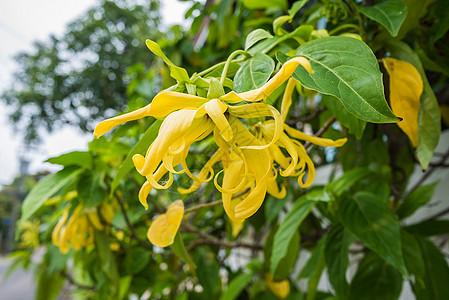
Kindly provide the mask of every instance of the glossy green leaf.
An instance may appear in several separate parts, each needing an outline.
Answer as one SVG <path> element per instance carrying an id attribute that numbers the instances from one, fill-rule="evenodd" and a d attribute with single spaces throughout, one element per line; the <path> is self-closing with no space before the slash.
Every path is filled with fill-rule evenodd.
<path id="1" fill-rule="evenodd" d="M 289 198 L 288 196 L 281 199 L 274 198 L 273 196 L 269 196 L 264 202 L 265 210 L 264 208 L 265 218 L 267 223 L 271 223 L 271 221 L 275 220 L 278 216 L 285 204 L 287 202 Z"/>
<path id="2" fill-rule="evenodd" d="M 129 250 L 125 258 L 125 264 L 124 264 L 128 274 L 136 274 L 143 270 L 146 267 L 150 260 L 151 256 L 149 251 L 141 247 L 134 247 Z"/>
<path id="3" fill-rule="evenodd" d="M 354 134 L 356 138 L 360 140 L 366 126 L 366 122 L 361 120 L 357 118 L 346 109 L 343 104 L 334 97 L 327 95 L 322 95 L 322 101 L 323 105 L 327 107 L 335 117 L 344 127 L 348 128 L 349 133 Z"/>
<path id="4" fill-rule="evenodd" d="M 277 269 L 280 262 L 286 256 L 288 251 L 288 247 L 298 228 L 307 215 L 309 214 L 312 208 L 317 202 L 306 198 L 307 195 L 300 198 L 296 201 L 291 209 L 287 214 L 285 218 L 280 225 L 274 237 L 272 253 L 270 260 L 270 271 L 273 276 Z"/>
<path id="5" fill-rule="evenodd" d="M 247 50 L 253 46 L 255 44 L 260 41 L 268 38 L 272 38 L 273 36 L 267 31 L 259 28 L 249 33 L 246 39 L 245 46 L 245 50 Z"/>
<path id="6" fill-rule="evenodd" d="M 358 6 L 357 9 L 363 14 L 369 18 L 379 23 L 385 27 L 393 37 L 397 36 L 400 28 L 407 15 L 407 7 L 399 0 L 387 0 L 372 6 Z"/>
<path id="7" fill-rule="evenodd" d="M 358 300 L 362 299 L 367 300 L 397 300 L 402 290 L 403 280 L 401 275 L 395 268 L 388 264 L 378 256 L 373 253 L 368 253 L 359 264 L 357 271 L 351 283 L 349 296 L 348 300 Z"/>
<path id="8" fill-rule="evenodd" d="M 66 153 L 59 156 L 50 158 L 45 161 L 47 162 L 64 166 L 75 165 L 89 169 L 93 168 L 92 167 L 92 157 L 91 153 L 84 151 L 74 151 L 72 152 Z"/>
<path id="9" fill-rule="evenodd" d="M 407 276 L 407 273 L 402 255 L 400 235 L 400 224 L 391 211 L 388 206 L 387 199 L 383 199 L 373 194 L 364 192 L 358 192 L 352 199 L 348 198 L 343 198 L 339 207 L 338 213 L 343 224 L 346 229 L 360 240 L 366 246 L 375 252 L 389 263 L 399 270 L 403 274 Z"/>
<path id="10" fill-rule="evenodd" d="M 351 187 L 357 182 L 362 179 L 368 176 L 373 173 L 367 168 L 361 167 L 353 169 L 346 172 L 341 176 L 337 179 L 330 183 L 326 187 L 326 191 L 330 192 L 336 196 L 342 195 L 345 191 Z"/>
<path id="11" fill-rule="evenodd" d="M 288 10 L 289 16 L 293 18 L 296 14 L 308 1 L 309 0 L 302 0 L 294 2 L 290 9 Z"/>
<path id="12" fill-rule="evenodd" d="M 400 219 L 403 219 L 411 215 L 417 210 L 424 205 L 428 203 L 431 199 L 434 193 L 435 188 L 439 182 L 437 182 L 430 184 L 421 186 L 416 189 L 406 196 L 403 202 L 399 207 L 397 211 L 397 214 Z"/>
<path id="13" fill-rule="evenodd" d="M 83 170 L 83 169 L 72 166 L 65 168 L 58 172 L 47 176 L 39 181 L 30 192 L 25 199 L 22 205 L 22 213 L 21 218 L 19 221 L 20 224 L 30 218 L 45 202 L 48 199 L 52 196 L 67 184 L 76 178 Z"/>
<path id="14" fill-rule="evenodd" d="M 170 245 L 170 247 L 177 257 L 181 259 L 193 268 L 196 268 L 196 265 L 187 251 L 184 245 L 180 232 L 178 231 L 175 237 L 173 244 Z"/>
<path id="15" fill-rule="evenodd" d="M 243 0 L 243 5 L 248 8 L 251 9 L 262 9 L 266 8 L 277 7 L 282 9 L 286 9 L 288 6 L 288 4 L 286 0 Z"/>
<path id="16" fill-rule="evenodd" d="M 163 52 L 159 45 L 155 42 L 150 40 L 146 40 L 146 44 L 150 51 L 152 52 L 163 60 L 167 65 L 170 69 L 170 76 L 179 82 L 189 82 L 190 80 L 187 71 L 183 68 L 177 66 L 167 58 L 167 57 Z"/>
<path id="17" fill-rule="evenodd" d="M 207 94 L 207 98 L 209 99 L 218 98 L 225 94 L 223 87 L 218 79 L 214 78 L 210 78 L 209 87 Z"/>
<path id="18" fill-rule="evenodd" d="M 300 236 L 297 230 L 293 235 L 288 246 L 286 255 L 282 258 L 278 264 L 276 269 L 273 274 L 273 281 L 281 281 L 287 278 L 295 265 L 296 260 L 298 255 L 300 242 Z"/>
<path id="19" fill-rule="evenodd" d="M 420 248 L 419 244 L 414 236 L 403 230 L 401 230 L 401 241 L 404 259 L 406 266 L 408 271 L 415 276 L 415 282 L 418 282 L 419 284 L 423 284 L 423 279 L 425 275 L 425 263 L 423 260 L 422 252 Z"/>
<path id="20" fill-rule="evenodd" d="M 83 206 L 84 208 L 94 207 L 101 203 L 104 198 L 106 193 L 101 186 L 104 180 L 104 174 L 91 172 L 87 172 L 81 176 L 78 182 L 78 198 Z"/>
<path id="21" fill-rule="evenodd" d="M 232 300 L 237 299 L 237 298 L 241 293 L 249 284 L 250 283 L 252 278 L 253 278 L 253 274 L 251 273 L 241 273 L 231 280 L 228 286 L 228 287 L 223 293 L 219 299 L 222 300 Z"/>
<path id="22" fill-rule="evenodd" d="M 342 299 L 347 299 L 349 291 L 348 284 L 346 278 L 346 271 L 348 266 L 349 260 L 348 250 L 349 246 L 349 237 L 342 226 L 334 226 L 328 234 L 326 241 L 325 250 L 324 249 L 326 263 L 328 272 L 329 280 L 337 294 Z"/>
<path id="23" fill-rule="evenodd" d="M 424 83 L 424 89 L 420 99 L 420 107 L 418 123 L 418 146 L 416 152 L 417 157 L 423 169 L 427 168 L 432 157 L 439 140 L 441 132 L 441 116 L 437 100 L 428 80 L 418 56 L 408 45 L 400 41 L 386 38 L 385 37 L 382 41 L 390 53 L 392 57 L 408 62 L 414 66 L 419 71 Z"/>
<path id="24" fill-rule="evenodd" d="M 324 264 L 325 260 L 324 253 L 326 242 L 327 234 L 320 239 L 313 250 L 309 259 L 302 269 L 299 275 L 298 274 L 298 279 L 303 278 L 313 278 L 317 272 L 317 268 L 318 269 L 320 264 Z"/>
<path id="25" fill-rule="evenodd" d="M 159 129 L 162 123 L 160 120 L 156 120 L 147 130 L 139 141 L 131 150 L 123 162 L 120 166 L 111 184 L 111 188 L 110 195 L 112 195 L 119 184 L 121 179 L 130 171 L 131 171 L 134 166 L 132 161 L 132 157 L 136 154 L 145 154 L 148 148 L 151 144 L 156 138 L 158 134 Z"/>
<path id="26" fill-rule="evenodd" d="M 35 291 L 35 298 L 33 299 L 40 300 L 52 300 L 57 298 L 62 289 L 64 285 L 65 279 L 59 272 L 49 272 L 45 268 L 45 264 L 42 264 L 36 274 L 37 280 L 37 287 Z"/>
<path id="27" fill-rule="evenodd" d="M 397 122 L 398 118 L 392 113 L 385 100 L 383 83 L 377 60 L 372 51 L 365 43 L 357 39 L 339 36 L 321 38 L 307 43 L 298 48 L 295 55 L 305 57 L 310 61 L 314 74 L 309 74 L 303 67 L 298 67 L 292 77 L 299 81 L 307 88 L 338 98 L 350 113 L 362 120 L 375 123 L 386 123 Z M 289 58 L 281 55 L 277 57 L 283 63 Z"/>
<path id="28" fill-rule="evenodd" d="M 412 224 L 404 228 L 409 232 L 412 233 L 420 234 L 418 235 L 428 236 L 441 235 L 449 233 L 449 220 L 440 220 L 430 219 L 432 220 L 428 220 L 418 223 Z"/>
<path id="29" fill-rule="evenodd" d="M 407 33 L 417 27 L 420 21 L 420 18 L 424 16 L 427 11 L 427 6 L 432 2 L 427 0 L 402 0 L 403 4 L 407 7 L 407 15 L 399 31 L 398 35 L 398 39 L 401 39 L 406 36 Z"/>
<path id="30" fill-rule="evenodd" d="M 429 299 L 436 300 L 444 300 L 449 299 L 449 291 L 448 287 L 449 277 L 449 266 L 444 256 L 438 248 L 430 241 L 424 238 L 417 238 L 417 240 L 420 245 L 425 265 L 424 286 L 418 283 L 413 286 L 413 288 L 417 300 L 425 300 Z"/>
<path id="31" fill-rule="evenodd" d="M 274 70 L 275 65 L 273 60 L 268 56 L 264 54 L 258 53 L 252 58 L 246 61 L 242 66 L 237 73 L 234 78 L 234 88 L 235 92 L 239 93 L 244 92 L 251 90 L 256 89 L 262 86 L 267 82 Z"/>
<path id="32" fill-rule="evenodd" d="M 195 250 L 194 259 L 196 265 L 197 265 L 196 273 L 199 282 L 203 288 L 206 295 L 211 298 L 214 298 L 218 292 L 221 285 L 221 280 L 219 275 L 219 271 L 220 267 L 213 252 L 209 251 L 204 247 L 200 247 Z"/>

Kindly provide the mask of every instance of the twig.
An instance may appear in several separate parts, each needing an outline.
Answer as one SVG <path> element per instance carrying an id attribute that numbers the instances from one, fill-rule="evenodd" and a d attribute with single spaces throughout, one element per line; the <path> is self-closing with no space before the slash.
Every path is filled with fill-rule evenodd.
<path id="1" fill-rule="evenodd" d="M 76 282 L 72 276 L 63 270 L 59 273 L 64 277 L 65 277 L 68 282 L 72 285 L 77 287 L 78 288 L 86 290 L 94 291 L 96 290 L 95 286 L 90 286 L 81 284 Z"/>
<path id="2" fill-rule="evenodd" d="M 221 200 L 217 200 L 217 201 L 210 202 L 197 205 L 189 208 L 185 210 L 184 214 L 188 214 L 202 209 L 216 206 L 220 205 L 222 202 Z"/>
<path id="3" fill-rule="evenodd" d="M 335 117 L 331 117 L 318 131 L 314 136 L 316 137 L 320 137 L 324 132 L 328 130 L 331 125 L 336 121 L 336 119 Z M 307 150 L 311 145 L 311 143 L 310 142 L 306 142 L 304 145 L 304 148 Z"/>
<path id="4" fill-rule="evenodd" d="M 420 222 L 424 222 L 436 219 L 449 213 L 449 207 L 439 212 L 434 215 L 427 218 Z"/>
<path id="5" fill-rule="evenodd" d="M 197 234 L 203 239 L 197 240 L 188 245 L 188 249 L 191 249 L 198 245 L 204 244 L 209 245 L 220 246 L 228 248 L 236 248 L 240 247 L 247 248 L 255 250 L 261 250 L 263 249 L 261 245 L 247 243 L 239 241 L 232 242 L 220 240 L 215 237 L 204 232 L 192 225 L 188 223 L 181 223 L 181 227 L 183 231 L 190 232 Z"/>
<path id="6" fill-rule="evenodd" d="M 152 248 L 152 244 L 150 242 L 143 240 L 137 236 L 137 235 L 134 228 L 131 223 L 128 217 L 123 203 L 117 195 L 116 196 L 117 202 L 118 202 L 126 223 L 131 233 L 131 237 L 137 241 L 137 242 L 143 246 Z"/>

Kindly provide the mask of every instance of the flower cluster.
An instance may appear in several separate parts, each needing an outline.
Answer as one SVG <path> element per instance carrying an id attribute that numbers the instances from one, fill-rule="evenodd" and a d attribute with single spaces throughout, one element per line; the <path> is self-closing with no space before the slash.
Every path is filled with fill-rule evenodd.
<path id="1" fill-rule="evenodd" d="M 285 197 L 286 191 L 285 186 L 279 186 L 276 180 L 278 173 L 282 176 L 297 176 L 300 187 L 308 187 L 314 180 L 315 172 L 313 163 L 299 139 L 323 146 L 342 146 L 347 139 L 342 139 L 335 141 L 309 136 L 285 124 L 285 119 L 292 101 L 291 96 L 296 83 L 291 77 L 299 64 L 309 72 L 313 72 L 309 61 L 302 57 L 295 57 L 284 63 L 280 70 L 265 84 L 257 89 L 241 93 L 230 92 L 210 99 L 172 91 L 164 91 L 158 94 L 149 105 L 135 111 L 103 121 L 95 128 L 94 137 L 98 138 L 119 124 L 149 116 L 164 119 L 157 137 L 148 149 L 145 156 L 137 154 L 132 158 L 137 171 L 147 179 L 139 191 L 139 201 L 148 209 L 147 198 L 152 189 L 168 189 L 173 182 L 173 174 L 184 173 L 194 181 L 188 189 L 178 188 L 179 192 L 183 194 L 194 192 L 203 183 L 213 180 L 216 187 L 221 193 L 224 210 L 234 224 L 241 223 L 256 212 L 262 204 L 267 193 L 279 198 Z M 192 144 L 205 138 L 212 134 L 218 148 L 198 174 L 193 174 L 187 165 L 186 158 Z M 289 79 L 282 102 L 281 112 L 265 102 L 269 95 Z M 261 118 L 266 120 L 248 127 L 246 119 Z M 213 167 L 221 162 L 222 170 L 215 174 Z M 163 184 L 159 181 L 168 173 L 168 180 Z M 307 173 L 307 180 L 302 180 Z"/>
<path id="2" fill-rule="evenodd" d="M 111 205 L 104 203 L 98 209 L 94 208 L 84 209 L 80 204 L 72 211 L 72 205 L 70 204 L 65 207 L 62 217 L 59 220 L 52 233 L 52 243 L 56 246 L 58 246 L 61 252 L 65 254 L 73 247 L 77 250 L 94 244 L 94 238 L 95 230 L 102 231 L 108 228 L 108 225 L 103 225 L 101 218 L 108 224 L 110 224 L 114 216 L 114 210 Z"/>

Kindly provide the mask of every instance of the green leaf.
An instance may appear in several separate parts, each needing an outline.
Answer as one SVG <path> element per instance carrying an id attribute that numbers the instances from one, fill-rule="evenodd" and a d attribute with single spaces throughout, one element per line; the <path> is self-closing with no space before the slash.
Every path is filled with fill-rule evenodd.
<path id="1" fill-rule="evenodd" d="M 262 9 L 266 8 L 277 7 L 283 9 L 287 9 L 288 5 L 287 1 L 285 0 L 243 0 L 243 5 L 249 9 Z"/>
<path id="2" fill-rule="evenodd" d="M 130 249 L 126 255 L 125 260 L 125 266 L 128 274 L 133 275 L 131 274 L 136 274 L 143 270 L 147 265 L 150 260 L 151 256 L 149 251 L 143 248 L 139 247 L 135 247 L 131 249 Z"/>
<path id="3" fill-rule="evenodd" d="M 312 208 L 317 202 L 308 199 L 307 195 L 298 199 L 294 204 L 291 210 L 287 214 L 285 218 L 280 225 L 274 237 L 272 253 L 270 260 L 270 271 L 273 276 L 277 269 L 280 262 L 287 254 L 290 243 L 298 229 L 298 228 L 307 215 L 308 215 Z"/>
<path id="4" fill-rule="evenodd" d="M 19 221 L 20 224 L 30 218 L 45 202 L 48 199 L 61 189 L 64 186 L 69 183 L 83 171 L 83 169 L 71 166 L 73 167 L 67 167 L 56 173 L 47 176 L 38 182 L 30 192 L 25 199 L 22 206 L 22 213 L 21 218 Z"/>
<path id="5" fill-rule="evenodd" d="M 242 273 L 237 276 L 231 280 L 228 286 L 228 287 L 221 296 L 219 300 L 233 300 L 237 298 L 241 293 L 249 284 L 252 278 L 253 278 L 253 274 L 251 273 Z"/>
<path id="6" fill-rule="evenodd" d="M 403 219 L 411 215 L 417 210 L 424 205 L 430 201 L 434 193 L 435 188 L 438 182 L 433 183 L 428 185 L 421 186 L 416 189 L 406 196 L 403 202 L 397 210 L 397 214 L 400 219 Z"/>
<path id="7" fill-rule="evenodd" d="M 329 110 L 341 124 L 349 130 L 349 133 L 354 134 L 359 141 L 363 134 L 364 130 L 366 126 L 366 122 L 361 120 L 357 118 L 346 109 L 343 104 L 334 97 L 327 95 L 322 95 L 322 101 L 323 105 L 327 107 Z"/>
<path id="8" fill-rule="evenodd" d="M 78 182 L 78 198 L 82 204 L 84 208 L 95 207 L 101 203 L 104 198 L 106 193 L 101 186 L 103 182 L 104 178 L 104 174 L 100 173 L 88 172 L 81 177 Z"/>
<path id="9" fill-rule="evenodd" d="M 58 272 L 49 272 L 45 269 L 45 265 L 41 265 L 37 273 L 37 285 L 35 297 L 36 300 L 51 300 L 56 299 L 60 292 L 65 282 L 65 278 Z"/>
<path id="10" fill-rule="evenodd" d="M 420 282 L 418 283 L 423 284 L 423 280 L 425 273 L 425 267 L 423 259 L 421 250 L 419 244 L 414 236 L 403 230 L 401 230 L 401 241 L 403 254 L 405 263 L 408 271 L 415 276 L 415 282 Z"/>
<path id="11" fill-rule="evenodd" d="M 287 201 L 288 201 L 289 197 L 285 197 L 281 199 L 274 198 L 273 196 L 269 196 L 264 202 L 265 210 L 264 208 L 265 218 L 267 223 L 271 223 L 279 214 Z"/>
<path id="12" fill-rule="evenodd" d="M 384 26 L 393 37 L 397 36 L 400 28 L 407 15 L 407 7 L 399 0 L 387 0 L 372 6 L 358 6 L 357 8 L 362 14 Z"/>
<path id="13" fill-rule="evenodd" d="M 351 283 L 349 296 L 348 300 L 357 300 L 361 299 L 368 300 L 397 300 L 402 290 L 403 280 L 401 274 L 393 267 L 373 253 L 368 253 L 362 260 L 359 265 L 356 273 Z"/>
<path id="14" fill-rule="evenodd" d="M 309 0 L 299 0 L 301 1 L 296 1 L 291 7 L 288 11 L 289 15 L 293 18 L 296 14 L 308 1 Z"/>
<path id="15" fill-rule="evenodd" d="M 365 43 L 357 39 L 340 36 L 334 37 L 324 37 L 307 43 L 298 48 L 295 55 L 305 57 L 310 61 L 314 74 L 309 74 L 303 67 L 298 67 L 293 75 L 295 79 L 301 82 L 305 87 L 327 95 L 331 95 L 339 99 L 348 111 L 361 120 L 376 123 L 386 123 L 397 122 L 398 118 L 392 113 L 385 100 L 383 83 L 377 60 L 372 51 Z M 277 57 L 282 63 L 289 58 L 285 56 Z"/>
<path id="16" fill-rule="evenodd" d="M 96 245 L 95 249 L 99 258 L 100 263 L 102 272 L 110 279 L 116 288 L 118 288 L 119 279 L 118 268 L 117 270 L 116 260 L 110 248 L 109 241 L 109 236 L 107 236 L 105 232 L 101 231 L 95 231 L 95 245 Z"/>
<path id="17" fill-rule="evenodd" d="M 407 9 L 407 15 L 399 31 L 398 35 L 398 39 L 401 39 L 406 36 L 407 33 L 415 28 L 417 28 L 421 17 L 425 15 L 427 11 L 427 6 L 432 2 L 427 0 L 401 0 L 406 5 Z"/>
<path id="18" fill-rule="evenodd" d="M 248 34 L 246 39 L 245 46 L 245 50 L 248 50 L 252 46 L 258 42 L 265 39 L 274 37 L 267 31 L 262 29 L 256 29 Z"/>
<path id="19" fill-rule="evenodd" d="M 218 98 L 223 95 L 225 94 L 223 87 L 217 78 L 210 78 L 208 94 L 207 92 L 207 98 L 209 99 Z"/>
<path id="20" fill-rule="evenodd" d="M 47 162 L 64 166 L 75 165 L 89 169 L 93 168 L 92 167 L 92 156 L 89 152 L 81 151 L 74 151 L 64 154 L 63 154 L 57 157 L 53 157 L 46 160 L 46 162 Z"/>
<path id="21" fill-rule="evenodd" d="M 345 191 L 351 187 L 357 182 L 362 179 L 368 176 L 373 173 L 367 168 L 363 167 L 352 169 L 346 172 L 340 177 L 327 185 L 326 186 L 326 191 L 330 192 L 336 196 L 341 196 Z"/>
<path id="22" fill-rule="evenodd" d="M 206 295 L 212 299 L 216 296 L 217 292 L 218 292 L 221 285 L 221 280 L 219 275 L 219 271 L 220 267 L 213 252 L 209 251 L 204 247 L 200 247 L 195 250 L 194 261 L 197 266 L 196 273 L 199 282 L 203 288 Z"/>
<path id="23" fill-rule="evenodd" d="M 298 279 L 303 278 L 313 278 L 317 272 L 317 268 L 318 269 L 320 264 L 324 264 L 325 260 L 324 253 L 326 243 L 327 235 L 326 235 L 322 237 L 321 238 L 316 245 L 309 259 L 303 268 L 298 276 Z"/>
<path id="24" fill-rule="evenodd" d="M 445 258 L 441 252 L 432 242 L 427 239 L 417 237 L 417 240 L 420 245 L 425 265 L 424 286 L 418 283 L 413 286 L 413 288 L 417 300 L 425 300 L 429 299 L 436 300 L 444 300 L 449 299 L 449 291 L 448 287 L 449 277 L 449 267 Z"/>
<path id="25" fill-rule="evenodd" d="M 160 126 L 161 126 L 162 122 L 161 120 L 156 120 L 147 130 L 143 135 L 139 141 L 131 150 L 124 161 L 120 166 L 111 184 L 111 188 L 110 195 L 112 195 L 119 184 L 121 179 L 130 171 L 132 170 L 133 166 L 132 157 L 136 154 L 144 154 L 153 141 L 155 140 L 158 134 Z"/>
<path id="26" fill-rule="evenodd" d="M 268 56 L 264 54 L 258 53 L 252 58 L 246 61 L 242 66 L 237 73 L 234 78 L 234 88 L 235 92 L 239 93 L 244 92 L 251 90 L 256 89 L 262 86 L 267 82 L 274 70 L 275 65 L 273 60 Z"/>
<path id="27" fill-rule="evenodd" d="M 428 236 L 441 235 L 449 233 L 449 220 L 435 220 L 431 219 L 433 220 L 429 220 L 414 224 L 405 227 L 405 231 L 406 230 L 411 233 L 415 233 L 421 235 Z"/>
<path id="28" fill-rule="evenodd" d="M 428 80 L 418 56 L 408 45 L 400 41 L 392 39 L 384 38 L 382 41 L 390 53 L 392 57 L 408 62 L 414 66 L 419 71 L 424 83 L 424 89 L 420 99 L 420 107 L 418 123 L 418 138 L 417 157 L 423 169 L 427 168 L 432 157 L 439 140 L 441 132 L 441 116 L 437 100 Z"/>
<path id="29" fill-rule="evenodd" d="M 338 225 L 332 228 L 328 234 L 324 251 L 328 272 L 329 280 L 337 294 L 342 299 L 347 299 L 349 291 L 346 276 L 346 271 L 349 263 L 348 252 L 349 244 L 350 244 L 348 235 L 342 226 Z"/>
<path id="30" fill-rule="evenodd" d="M 300 242 L 300 234 L 296 231 L 290 241 L 288 245 L 286 254 L 279 262 L 276 269 L 273 274 L 273 281 L 281 281 L 287 278 L 295 265 L 296 260 L 298 255 Z"/>
<path id="31" fill-rule="evenodd" d="M 181 235 L 178 230 L 173 243 L 170 247 L 177 257 L 181 259 L 193 268 L 197 268 L 194 262 L 185 248 Z"/>
<path id="32" fill-rule="evenodd" d="M 167 64 L 170 69 L 170 76 L 179 82 L 190 82 L 190 79 L 186 70 L 183 68 L 177 66 L 166 57 L 159 45 L 155 42 L 150 40 L 146 40 L 146 44 L 150 51 L 151 51 L 156 55 L 163 59 L 163 61 Z"/>
<path id="33" fill-rule="evenodd" d="M 405 267 L 402 252 L 400 236 L 400 224 L 391 211 L 388 206 L 387 199 L 383 199 L 373 194 L 363 192 L 359 192 L 352 199 L 348 198 L 343 198 L 338 211 L 341 220 L 346 229 L 360 240 L 365 245 L 376 253 L 396 268 L 407 277 L 407 271 Z"/>

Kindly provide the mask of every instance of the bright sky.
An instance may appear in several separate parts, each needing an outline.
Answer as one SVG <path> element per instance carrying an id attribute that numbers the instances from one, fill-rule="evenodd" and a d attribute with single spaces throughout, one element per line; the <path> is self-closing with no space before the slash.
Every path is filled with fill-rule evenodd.
<path id="1" fill-rule="evenodd" d="M 67 24 L 78 17 L 95 4 L 98 0 L 19 0 L 9 1 L 5 0 L 0 2 L 0 93 L 6 88 L 11 81 L 12 75 L 16 67 L 12 57 L 19 52 L 32 50 L 32 43 L 36 40 L 45 40 L 50 34 L 61 35 L 65 30 Z M 12 108 L 7 108 L 0 100 L 0 185 L 9 184 L 18 173 L 19 163 L 19 155 L 31 160 L 30 172 L 35 172 L 55 168 L 50 164 L 42 162 L 49 157 L 61 154 L 70 151 L 87 149 L 87 143 L 92 140 L 91 135 L 83 135 L 71 128 L 63 128 L 50 135 L 45 135 L 41 148 L 26 152 L 20 148 L 20 139 L 16 135 L 13 128 L 8 121 L 8 111 Z M 176 24 L 185 22 L 183 16 L 189 6 L 189 2 L 183 2 L 175 0 L 161 0 L 164 23 L 168 25 Z"/>

